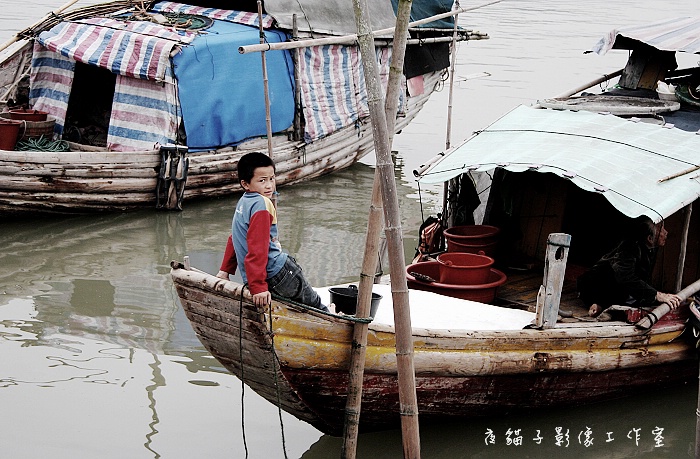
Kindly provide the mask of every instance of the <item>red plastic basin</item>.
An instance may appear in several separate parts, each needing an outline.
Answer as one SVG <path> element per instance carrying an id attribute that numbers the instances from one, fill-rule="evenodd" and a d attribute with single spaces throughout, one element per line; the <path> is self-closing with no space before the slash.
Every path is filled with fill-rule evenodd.
<path id="1" fill-rule="evenodd" d="M 437 260 L 440 264 L 439 277 L 439 281 L 444 284 L 475 285 L 483 284 L 487 282 L 489 278 L 491 267 L 494 263 L 494 259 L 485 255 L 481 254 L 454 252 L 449 252 L 438 255 Z"/>
<path id="2" fill-rule="evenodd" d="M 497 288 L 506 282 L 507 276 L 502 272 L 493 268 L 490 269 L 488 278 L 486 283 L 479 285 L 465 285 L 445 284 L 438 281 L 439 277 L 440 263 L 436 261 L 430 261 L 431 262 L 415 263 L 407 266 L 406 271 L 408 287 L 417 290 L 429 291 L 447 296 L 469 300 L 484 303 L 490 303 L 495 299 Z M 431 278 L 436 280 L 436 282 L 428 282 L 419 280 L 410 273 L 417 273 Z"/>

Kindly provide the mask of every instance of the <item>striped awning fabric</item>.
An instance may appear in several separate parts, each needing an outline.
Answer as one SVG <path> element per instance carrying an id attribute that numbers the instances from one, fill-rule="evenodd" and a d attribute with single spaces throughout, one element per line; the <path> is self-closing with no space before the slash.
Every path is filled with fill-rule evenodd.
<path id="1" fill-rule="evenodd" d="M 641 42 L 663 51 L 677 51 L 689 53 L 700 53 L 700 17 L 679 17 L 644 25 L 625 27 L 612 30 L 593 47 L 592 51 L 602 55 L 613 49 L 632 49 Z"/>
<path id="2" fill-rule="evenodd" d="M 170 53 L 175 45 L 191 42 L 197 34 L 175 31 L 170 28 L 149 22 L 127 21 L 105 18 L 92 18 L 73 22 L 62 22 L 48 31 L 42 32 L 38 38 L 38 42 L 47 49 L 79 62 L 108 69 L 116 74 L 138 78 L 162 81 L 170 64 Z"/>

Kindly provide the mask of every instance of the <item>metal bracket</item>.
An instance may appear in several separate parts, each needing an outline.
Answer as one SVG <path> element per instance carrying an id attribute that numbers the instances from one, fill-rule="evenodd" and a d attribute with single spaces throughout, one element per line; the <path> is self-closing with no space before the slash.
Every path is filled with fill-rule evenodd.
<path id="1" fill-rule="evenodd" d="M 157 183 L 156 192 L 157 199 L 156 208 L 170 210 L 182 210 L 182 204 L 189 166 L 188 147 L 179 145 L 160 146 L 161 162 Z"/>

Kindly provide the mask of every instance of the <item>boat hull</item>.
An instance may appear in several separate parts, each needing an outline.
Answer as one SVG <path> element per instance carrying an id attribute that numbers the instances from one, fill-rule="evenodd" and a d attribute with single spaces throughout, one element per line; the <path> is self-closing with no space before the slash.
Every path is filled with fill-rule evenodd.
<path id="1" fill-rule="evenodd" d="M 680 337 L 684 323 L 657 324 L 647 335 L 626 324 L 568 326 L 547 330 L 485 331 L 413 329 L 414 361 L 420 421 L 439 421 L 508 413 L 519 410 L 591 403 L 681 383 L 697 377 L 697 363 L 693 346 Z M 332 435 L 342 434 L 350 361 L 353 321 L 276 301 L 266 310 L 255 308 L 242 286 L 198 271 L 173 269 L 172 276 L 184 309 L 201 342 L 225 367 L 265 398 L 297 417 Z M 373 431 L 399 426 L 399 402 L 393 326 L 370 323 L 364 378 L 360 431 Z"/>

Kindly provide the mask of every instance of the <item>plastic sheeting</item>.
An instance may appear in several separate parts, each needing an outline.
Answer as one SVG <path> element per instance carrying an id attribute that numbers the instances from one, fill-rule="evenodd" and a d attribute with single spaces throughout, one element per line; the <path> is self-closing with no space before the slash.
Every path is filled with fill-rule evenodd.
<path id="1" fill-rule="evenodd" d="M 700 53 L 700 17 L 679 17 L 639 26 L 632 26 L 612 30 L 595 45 L 592 51 L 602 55 L 611 49 L 632 49 L 641 42 L 663 51 L 677 51 L 691 53 Z"/>
<path id="2" fill-rule="evenodd" d="M 184 126 L 187 136 L 187 145 L 192 150 L 202 150 L 234 145 L 248 138 L 266 135 L 266 118 L 261 53 L 238 54 L 239 46 L 259 43 L 259 31 L 253 27 L 219 21 L 215 21 L 214 25 L 173 58 L 174 71 L 177 79 Z M 283 131 L 292 125 L 294 114 L 294 97 L 293 64 L 288 51 L 267 51 L 266 59 L 273 132 Z M 265 31 L 266 40 L 271 43 L 286 41 L 286 34 L 276 31 Z"/>
<path id="3" fill-rule="evenodd" d="M 675 128 L 623 119 L 615 116 L 586 112 L 561 111 L 538 109 L 520 106 L 451 151 L 422 174 L 419 181 L 423 183 L 440 183 L 470 170 L 487 171 L 500 166 L 515 173 L 529 170 L 545 173 L 553 173 L 570 180 L 581 189 L 601 193 L 617 210 L 630 217 L 646 215 L 658 222 L 700 197 L 700 171 L 695 169 L 700 149 L 700 135 Z M 670 176 L 684 172 L 680 177 L 664 180 Z"/>

